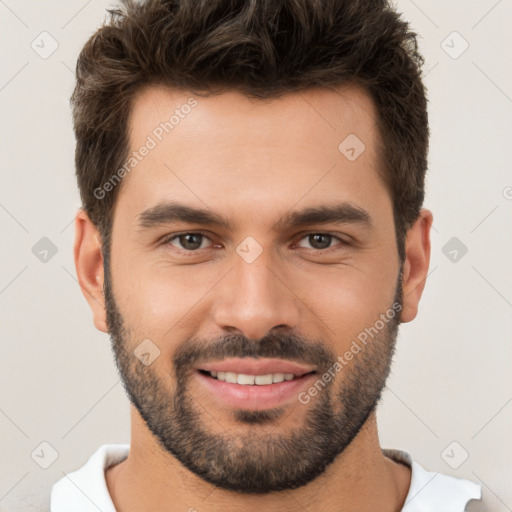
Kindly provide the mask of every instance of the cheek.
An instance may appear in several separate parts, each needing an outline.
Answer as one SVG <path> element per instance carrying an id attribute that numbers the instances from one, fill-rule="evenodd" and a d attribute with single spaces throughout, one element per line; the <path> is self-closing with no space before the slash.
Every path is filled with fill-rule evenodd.
<path id="1" fill-rule="evenodd" d="M 199 318 L 205 318 L 204 301 L 205 296 L 218 280 L 219 272 L 211 267 L 205 267 L 200 272 L 199 267 L 187 266 L 175 267 L 161 262 L 154 264 L 135 259 L 121 258 L 113 273 L 116 301 L 126 323 L 136 339 L 132 343 L 148 338 L 155 342 L 166 359 L 170 361 L 178 343 L 195 334 L 199 326 Z"/>
<path id="2" fill-rule="evenodd" d="M 331 273 L 322 279 L 319 275 L 312 281 L 307 289 L 310 302 L 309 306 L 318 316 L 326 326 L 324 333 L 327 339 L 333 339 L 333 349 L 339 354 L 344 352 L 354 339 L 367 328 L 373 326 L 377 320 L 391 308 L 394 300 L 398 275 L 398 269 L 386 267 L 382 265 L 376 265 L 373 271 L 353 268 Z"/>

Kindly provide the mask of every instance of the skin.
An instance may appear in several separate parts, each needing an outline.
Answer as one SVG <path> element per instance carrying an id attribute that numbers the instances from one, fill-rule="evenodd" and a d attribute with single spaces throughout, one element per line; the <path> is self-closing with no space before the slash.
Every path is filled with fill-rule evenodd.
<path id="1" fill-rule="evenodd" d="M 157 370 L 170 373 L 175 348 L 188 337 L 207 339 L 235 332 L 257 340 L 279 325 L 305 334 L 308 339 L 321 339 L 335 354 L 344 354 L 358 334 L 373 324 L 392 302 L 400 266 L 396 245 L 392 203 L 388 189 L 378 173 L 376 113 L 369 95 L 357 88 L 348 86 L 335 90 L 320 88 L 267 101 L 251 100 L 234 91 L 206 98 L 196 97 L 198 104 L 123 180 L 114 210 L 111 258 L 113 290 L 121 313 L 139 340 L 151 338 L 161 350 Z M 182 466 L 159 445 L 135 409 L 131 405 L 131 449 L 128 459 L 106 471 L 107 485 L 117 510 L 122 512 L 188 510 L 193 507 L 201 511 L 239 510 L 338 511 L 400 511 L 410 486 L 410 470 L 382 455 L 374 412 L 348 447 L 317 479 L 297 489 L 268 495 L 245 495 L 216 488 Z M 96 328 L 108 333 L 103 292 L 103 261 L 99 233 L 84 211 L 79 210 L 76 220 L 75 262 L 80 286 L 90 306 Z M 406 258 L 403 264 L 403 306 L 401 322 L 414 320 L 429 267 L 432 213 L 424 209 L 406 234 Z M 154 86 L 143 90 L 136 99 L 130 122 L 130 148 L 139 149 L 150 133 L 193 94 Z M 234 231 L 189 224 L 169 224 L 144 231 L 137 228 L 137 215 L 146 209 L 168 199 L 220 213 L 235 224 Z M 287 211 L 345 201 L 367 210 L 372 220 L 371 228 L 355 223 L 331 223 L 273 232 L 271 227 Z M 228 407 L 219 407 L 210 395 L 191 383 L 191 391 L 202 406 L 204 427 L 212 432 L 230 431 L 235 435 L 250 427 L 235 421 Z M 203 231 L 212 241 L 205 240 L 200 255 L 185 257 L 179 243 L 155 245 L 166 234 Z M 287 414 L 275 425 L 252 426 L 259 435 L 277 429 L 284 434 L 303 422 L 308 406 L 295 401 L 287 405 Z M 353 132 L 367 147 L 355 161 L 349 161 L 338 149 L 338 144 Z M 348 246 L 333 238 L 328 254 L 315 250 L 306 234 L 335 233 L 353 241 Z M 257 240 L 264 252 L 250 265 L 235 250 L 248 235 Z"/>

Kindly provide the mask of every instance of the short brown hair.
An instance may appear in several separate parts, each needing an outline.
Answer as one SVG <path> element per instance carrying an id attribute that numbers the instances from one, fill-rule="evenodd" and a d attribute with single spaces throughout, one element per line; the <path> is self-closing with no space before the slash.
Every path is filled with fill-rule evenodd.
<path id="1" fill-rule="evenodd" d="M 429 136 L 426 93 L 421 78 L 422 57 L 418 51 L 416 36 L 387 0 L 123 0 L 119 7 L 109 10 L 109 17 L 87 42 L 80 53 L 76 68 L 76 85 L 71 100 L 76 141 L 76 171 L 83 207 L 108 245 L 112 223 L 112 212 L 119 186 L 100 199 L 95 193 L 125 162 L 129 149 L 128 122 L 135 95 L 144 87 L 158 84 L 189 91 L 202 96 L 235 89 L 253 98 L 269 98 L 318 86 L 359 85 L 368 93 L 375 103 L 378 115 L 382 174 L 393 200 L 398 252 L 403 261 L 405 232 L 418 217 L 423 200 Z"/>

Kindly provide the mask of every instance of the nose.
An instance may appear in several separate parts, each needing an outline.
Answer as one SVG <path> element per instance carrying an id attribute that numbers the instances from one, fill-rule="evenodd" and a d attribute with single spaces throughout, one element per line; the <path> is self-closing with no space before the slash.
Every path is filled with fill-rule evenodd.
<path id="1" fill-rule="evenodd" d="M 255 261 L 249 263 L 240 258 L 235 258 L 234 267 L 219 284 L 218 295 L 214 309 L 214 317 L 217 327 L 231 334 L 242 334 L 248 338 L 255 340 L 260 339 L 269 334 L 271 330 L 278 327 L 283 329 L 294 330 L 297 326 L 300 316 L 300 300 L 293 289 L 293 284 L 286 281 L 286 272 L 278 271 L 277 266 L 273 265 L 265 250 Z"/>

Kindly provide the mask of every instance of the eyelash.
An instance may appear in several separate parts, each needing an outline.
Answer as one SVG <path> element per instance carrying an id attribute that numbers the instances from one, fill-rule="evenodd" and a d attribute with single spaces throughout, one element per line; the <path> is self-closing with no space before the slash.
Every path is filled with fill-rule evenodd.
<path id="1" fill-rule="evenodd" d="M 318 253 L 326 254 L 334 250 L 339 246 L 343 248 L 351 244 L 346 240 L 341 238 L 334 233 L 328 232 L 312 231 L 301 236 L 294 244 L 295 245 L 306 237 L 313 235 L 327 235 L 341 243 L 325 249 L 309 249 L 314 252 Z M 189 231 L 176 234 L 168 235 L 161 239 L 160 245 L 169 245 L 173 240 L 177 239 L 181 236 L 188 235 L 200 235 L 213 242 L 207 234 L 200 231 Z M 201 251 L 208 248 L 189 250 L 181 250 L 174 248 L 178 253 L 192 256 L 196 255 Z"/>

